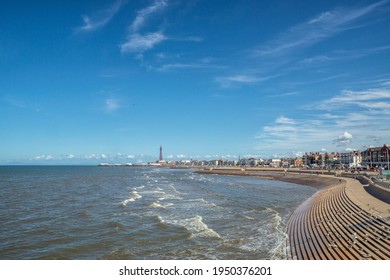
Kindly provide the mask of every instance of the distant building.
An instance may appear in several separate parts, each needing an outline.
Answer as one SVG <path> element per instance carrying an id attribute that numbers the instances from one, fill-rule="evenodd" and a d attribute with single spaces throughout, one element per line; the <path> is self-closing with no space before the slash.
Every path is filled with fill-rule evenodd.
<path id="1" fill-rule="evenodd" d="M 271 164 L 271 166 L 276 168 L 281 166 L 282 162 L 281 159 L 272 159 Z"/>
<path id="2" fill-rule="evenodd" d="M 330 152 L 332 153 L 327 153 L 328 157 L 327 159 L 329 164 L 332 165 L 339 162 L 340 158 L 340 154 L 337 152 Z"/>
<path id="3" fill-rule="evenodd" d="M 318 152 L 312 153 L 314 152 L 309 152 L 311 153 L 305 153 L 305 155 L 303 157 L 303 161 L 304 165 L 311 166 L 317 166 L 322 165 L 322 164 L 325 159 L 323 155 Z"/>
<path id="4" fill-rule="evenodd" d="M 362 163 L 371 167 L 384 167 L 388 169 L 389 169 L 390 161 L 390 148 L 386 144 L 382 146 L 384 147 L 371 147 L 361 153 L 362 159 Z"/>
<path id="5" fill-rule="evenodd" d="M 351 166 L 359 166 L 362 162 L 362 157 L 360 152 L 358 151 L 350 151 L 352 152 L 340 153 L 340 163 L 343 164 L 347 164 Z"/>

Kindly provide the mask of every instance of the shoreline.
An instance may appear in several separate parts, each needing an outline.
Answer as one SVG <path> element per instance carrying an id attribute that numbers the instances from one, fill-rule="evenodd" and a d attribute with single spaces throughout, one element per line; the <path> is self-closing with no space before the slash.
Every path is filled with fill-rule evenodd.
<path id="1" fill-rule="evenodd" d="M 287 172 L 283 169 L 271 169 L 249 168 L 242 169 L 240 168 L 217 168 L 213 169 L 199 169 L 194 171 L 195 173 L 202 174 L 218 175 L 237 176 L 248 176 L 263 179 L 275 180 L 298 184 L 305 185 L 315 188 L 316 190 L 320 190 L 326 187 L 339 181 L 339 178 L 332 176 L 326 177 L 322 175 L 328 173 L 322 172 L 324 174 L 316 174 L 316 172 L 310 172 L 304 171 L 296 172 L 298 171 L 291 172 L 287 171 Z"/>
<path id="2" fill-rule="evenodd" d="M 287 259 L 316 260 L 361 260 L 365 259 L 382 260 L 390 260 L 390 204 L 376 198 L 367 193 L 363 185 L 357 179 L 345 177 L 336 177 L 336 173 L 320 171 L 319 172 L 299 171 L 289 172 L 283 169 L 230 168 L 197 170 L 195 172 L 201 174 L 244 176 L 249 176 L 257 178 L 282 181 L 292 183 L 310 186 L 317 190 L 314 194 L 295 209 L 287 221 L 286 229 L 288 237 L 286 243 Z"/>

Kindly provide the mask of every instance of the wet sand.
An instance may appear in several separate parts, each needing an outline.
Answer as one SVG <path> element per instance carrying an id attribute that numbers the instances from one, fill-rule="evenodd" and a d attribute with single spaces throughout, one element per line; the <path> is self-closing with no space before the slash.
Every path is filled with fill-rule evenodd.
<path id="1" fill-rule="evenodd" d="M 390 205 L 373 197 L 365 191 L 363 186 L 355 179 L 322 174 L 314 172 L 286 172 L 282 169 L 257 169 L 223 168 L 225 169 L 198 170 L 197 173 L 206 174 L 249 176 L 273 180 L 277 180 L 311 186 L 318 190 L 314 195 L 300 205 L 289 218 L 287 225 L 287 255 L 289 259 L 314 260 L 331 259 L 338 260 L 359 260 L 363 259 L 384 260 L 390 260 Z"/>

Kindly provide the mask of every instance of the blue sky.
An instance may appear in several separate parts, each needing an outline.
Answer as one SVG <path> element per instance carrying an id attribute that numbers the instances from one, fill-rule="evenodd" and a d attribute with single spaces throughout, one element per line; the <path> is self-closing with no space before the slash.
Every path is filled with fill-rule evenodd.
<path id="1" fill-rule="evenodd" d="M 133 162 L 157 159 L 162 144 L 165 159 L 203 158 L 250 156 L 265 158 L 296 155 L 311 151 L 343 151 L 390 144 L 390 1 L 234 1 L 182 0 L 29 1 L 18 0 L 0 2 L 0 164 L 22 163 L 69 164 L 104 162 Z"/>

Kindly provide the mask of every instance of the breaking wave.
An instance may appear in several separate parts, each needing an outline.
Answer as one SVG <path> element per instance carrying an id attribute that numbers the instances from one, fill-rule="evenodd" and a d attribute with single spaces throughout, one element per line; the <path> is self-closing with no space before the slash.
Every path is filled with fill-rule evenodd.
<path id="1" fill-rule="evenodd" d="M 130 196 L 121 202 L 120 201 L 120 205 L 124 207 L 125 206 L 130 202 L 133 202 L 138 199 L 142 198 L 142 196 L 135 190 L 134 190 L 130 192 Z"/>

